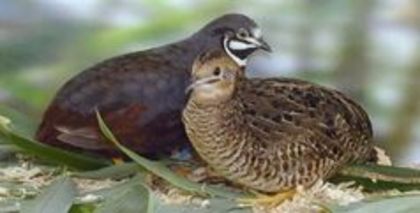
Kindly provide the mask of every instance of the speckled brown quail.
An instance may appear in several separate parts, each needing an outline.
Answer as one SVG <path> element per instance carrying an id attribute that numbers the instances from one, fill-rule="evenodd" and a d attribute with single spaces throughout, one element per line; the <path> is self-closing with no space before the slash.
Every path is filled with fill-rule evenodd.
<path id="1" fill-rule="evenodd" d="M 259 49 L 269 50 L 269 46 L 264 42 L 260 30 L 255 22 L 247 16 L 239 14 L 227 14 L 214 20 L 187 39 L 160 47 L 142 51 L 131 53 L 106 60 L 82 72 L 64 85 L 60 90 L 46 111 L 36 136 L 38 140 L 49 144 L 67 148 L 78 148 L 106 154 L 115 155 L 115 150 L 102 138 L 98 128 L 95 113 L 95 108 L 99 110 L 114 133 L 126 146 L 135 151 L 146 156 L 154 156 L 172 151 L 176 147 L 189 144 L 181 120 L 181 111 L 185 104 L 185 89 L 188 85 L 193 61 L 200 52 L 212 48 L 224 50 L 240 65 L 245 65 L 247 57 Z"/>
<path id="2" fill-rule="evenodd" d="M 360 106 L 345 95 L 335 90 L 326 88 L 306 81 L 286 78 L 246 79 L 241 68 L 236 65 L 223 51 L 214 50 L 201 55 L 194 64 L 192 82 L 188 89 L 190 94 L 188 102 L 183 112 L 183 121 L 189 138 L 198 154 L 220 175 L 233 182 L 254 190 L 267 193 L 274 193 L 291 190 L 299 185 L 307 187 L 316 181 L 330 177 L 341 167 L 352 162 L 366 162 L 375 159 L 375 152 L 373 147 L 371 125 L 367 114 Z"/>

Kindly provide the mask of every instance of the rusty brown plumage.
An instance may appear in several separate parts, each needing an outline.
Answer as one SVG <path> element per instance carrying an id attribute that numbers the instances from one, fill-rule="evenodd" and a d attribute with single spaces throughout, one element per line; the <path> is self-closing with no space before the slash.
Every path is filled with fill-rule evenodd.
<path id="1" fill-rule="evenodd" d="M 268 192 L 277 192 L 291 189 L 299 185 L 308 186 L 320 179 L 328 178 L 344 165 L 354 162 L 363 162 L 371 160 L 374 155 L 371 124 L 366 113 L 359 105 L 343 94 L 335 90 L 326 88 L 309 82 L 289 78 L 245 79 L 241 71 L 225 54 L 220 53 L 218 57 L 214 57 L 209 60 L 200 60 L 207 57 L 198 58 L 195 63 L 193 71 L 194 82 L 191 86 L 191 93 L 186 107 L 183 112 L 183 119 L 187 134 L 194 147 L 202 158 L 217 172 L 231 181 L 259 191 Z"/>

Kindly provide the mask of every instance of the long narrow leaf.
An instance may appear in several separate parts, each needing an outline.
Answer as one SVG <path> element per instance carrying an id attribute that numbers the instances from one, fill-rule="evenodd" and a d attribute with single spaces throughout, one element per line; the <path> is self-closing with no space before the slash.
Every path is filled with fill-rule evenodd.
<path id="1" fill-rule="evenodd" d="M 343 169 L 340 173 L 344 175 L 348 174 L 355 175 L 362 177 L 368 177 L 383 180 L 399 182 L 407 183 L 420 184 L 420 170 L 416 169 L 402 167 L 390 166 L 379 165 L 367 164 L 361 165 L 353 165 L 349 167 Z"/>
<path id="2" fill-rule="evenodd" d="M 95 205 L 95 204 L 90 203 L 88 204 L 74 204 L 69 211 L 69 213 L 90 213 L 94 212 L 96 206 Z"/>
<path id="3" fill-rule="evenodd" d="M 144 168 L 133 162 L 129 162 L 131 163 L 126 163 L 114 165 L 96 170 L 91 171 L 79 172 L 72 174 L 72 176 L 77 177 L 92 179 L 120 179 L 131 176 L 139 172 L 144 171 Z"/>
<path id="4" fill-rule="evenodd" d="M 93 212 L 98 213 L 112 213 L 116 212 L 133 213 L 143 212 L 146 213 L 154 213 L 150 210 L 152 206 L 151 199 L 151 195 L 149 189 L 144 186 L 137 178 L 133 178 L 132 180 L 123 184 L 118 186 L 105 200 L 104 202 L 100 204 L 98 208 Z"/>
<path id="5" fill-rule="evenodd" d="M 74 199 L 77 195 L 77 190 L 75 185 L 69 177 L 62 177 L 55 181 L 33 200 L 29 201 L 23 203 L 21 211 L 23 213 L 67 213 L 71 207 Z"/>
<path id="6" fill-rule="evenodd" d="M 13 126 L 16 132 L 23 135 L 30 136 L 28 135 L 33 135 L 36 129 L 37 125 L 33 117 L 28 117 L 28 115 L 24 114 L 19 111 L 12 108 L 4 105 L 0 105 L 0 114 L 7 117 L 8 118 L 14 122 Z"/>
<path id="7" fill-rule="evenodd" d="M 235 201 L 221 198 L 211 198 L 208 206 L 199 206 L 192 204 L 171 204 L 160 202 L 156 202 L 155 213 L 197 213 L 195 212 L 204 213 L 251 213 L 254 211 L 250 208 L 242 207 L 238 207 L 238 205 Z"/>
<path id="8" fill-rule="evenodd" d="M 7 199 L 5 200 L 0 200 L 0 212 L 3 213 L 12 213 L 19 212 L 20 208 L 20 200 L 16 199 Z"/>
<path id="9" fill-rule="evenodd" d="M 8 125 L 7 122 L 2 122 L 0 125 L 0 138 L 7 141 L 21 149 L 22 151 L 27 153 L 41 158 L 46 159 L 52 162 L 60 163 L 74 168 L 86 170 L 97 169 L 111 164 L 111 162 L 105 159 L 88 157 L 88 156 L 64 150 L 43 144 L 14 132 Z"/>
<path id="10" fill-rule="evenodd" d="M 384 197 L 376 198 L 372 200 L 368 200 L 348 205 L 350 206 L 333 207 L 331 211 L 338 213 L 364 213 L 373 212 L 390 213 L 394 213 L 398 212 L 402 213 L 419 212 L 420 206 L 420 195 L 403 195 L 405 196 L 400 196 Z"/>
<path id="11" fill-rule="evenodd" d="M 361 185 L 363 185 L 365 189 L 374 191 L 379 190 L 398 189 L 402 191 L 415 190 L 420 190 L 420 170 L 408 168 L 398 167 L 393 166 L 373 165 L 353 165 L 348 167 L 344 168 L 340 171 L 339 175 L 332 179 L 334 182 L 343 181 L 355 181 Z"/>
<path id="12" fill-rule="evenodd" d="M 158 162 L 151 161 L 139 155 L 120 144 L 111 131 L 106 125 L 104 121 L 97 111 L 97 119 L 101 130 L 105 137 L 107 138 L 124 153 L 140 165 L 154 174 L 164 179 L 170 183 L 178 187 L 187 191 L 194 192 L 200 194 L 208 194 L 214 196 L 218 196 L 228 198 L 237 198 L 243 194 L 235 193 L 216 187 L 212 186 L 208 186 L 190 181 L 187 179 L 174 173 L 162 163 Z"/>

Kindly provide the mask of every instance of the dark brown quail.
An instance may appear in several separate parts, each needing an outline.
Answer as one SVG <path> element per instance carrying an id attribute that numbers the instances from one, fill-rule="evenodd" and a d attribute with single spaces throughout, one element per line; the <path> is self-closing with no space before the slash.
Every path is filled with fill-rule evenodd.
<path id="1" fill-rule="evenodd" d="M 344 165 L 354 162 L 363 162 L 374 160 L 375 156 L 372 140 L 372 130 L 368 115 L 360 106 L 342 93 L 309 82 L 286 78 L 246 79 L 241 68 L 236 65 L 223 51 L 215 50 L 200 56 L 194 64 L 192 77 L 193 82 L 189 87 L 190 97 L 182 115 L 187 134 L 195 149 L 214 171 L 231 181 L 251 189 L 267 193 L 275 193 L 293 190 L 299 185 L 308 187 L 316 181 L 328 178 Z"/>
<path id="2" fill-rule="evenodd" d="M 262 38 L 260 30 L 253 20 L 243 15 L 237 14 L 228 14 L 214 20 L 187 39 L 160 47 L 115 57 L 100 63 L 84 71 L 65 84 L 58 93 L 46 111 L 36 136 L 37 140 L 50 144 L 68 148 L 78 148 L 103 153 L 116 154 L 114 150 L 104 141 L 99 132 L 94 111 L 98 109 L 117 137 L 128 147 L 141 154 L 148 156 L 153 156 L 173 150 L 177 146 L 188 143 L 181 121 L 181 111 L 185 103 L 185 89 L 188 85 L 193 60 L 201 52 L 211 48 L 216 48 L 226 51 L 240 66 L 245 65 L 247 57 L 259 49 L 270 50 Z"/>

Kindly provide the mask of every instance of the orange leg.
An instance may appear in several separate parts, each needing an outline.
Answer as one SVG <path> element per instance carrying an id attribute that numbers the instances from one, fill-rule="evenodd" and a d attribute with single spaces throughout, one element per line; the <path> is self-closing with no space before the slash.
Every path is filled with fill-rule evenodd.
<path id="1" fill-rule="evenodd" d="M 238 199 L 238 202 L 244 205 L 245 206 L 251 206 L 260 205 L 272 207 L 276 206 L 280 204 L 289 199 L 293 198 L 293 197 L 296 193 L 296 189 L 292 189 L 287 191 L 283 191 L 273 195 L 268 195 L 264 194 L 256 193 L 256 197 L 252 198 L 244 198 Z"/>

